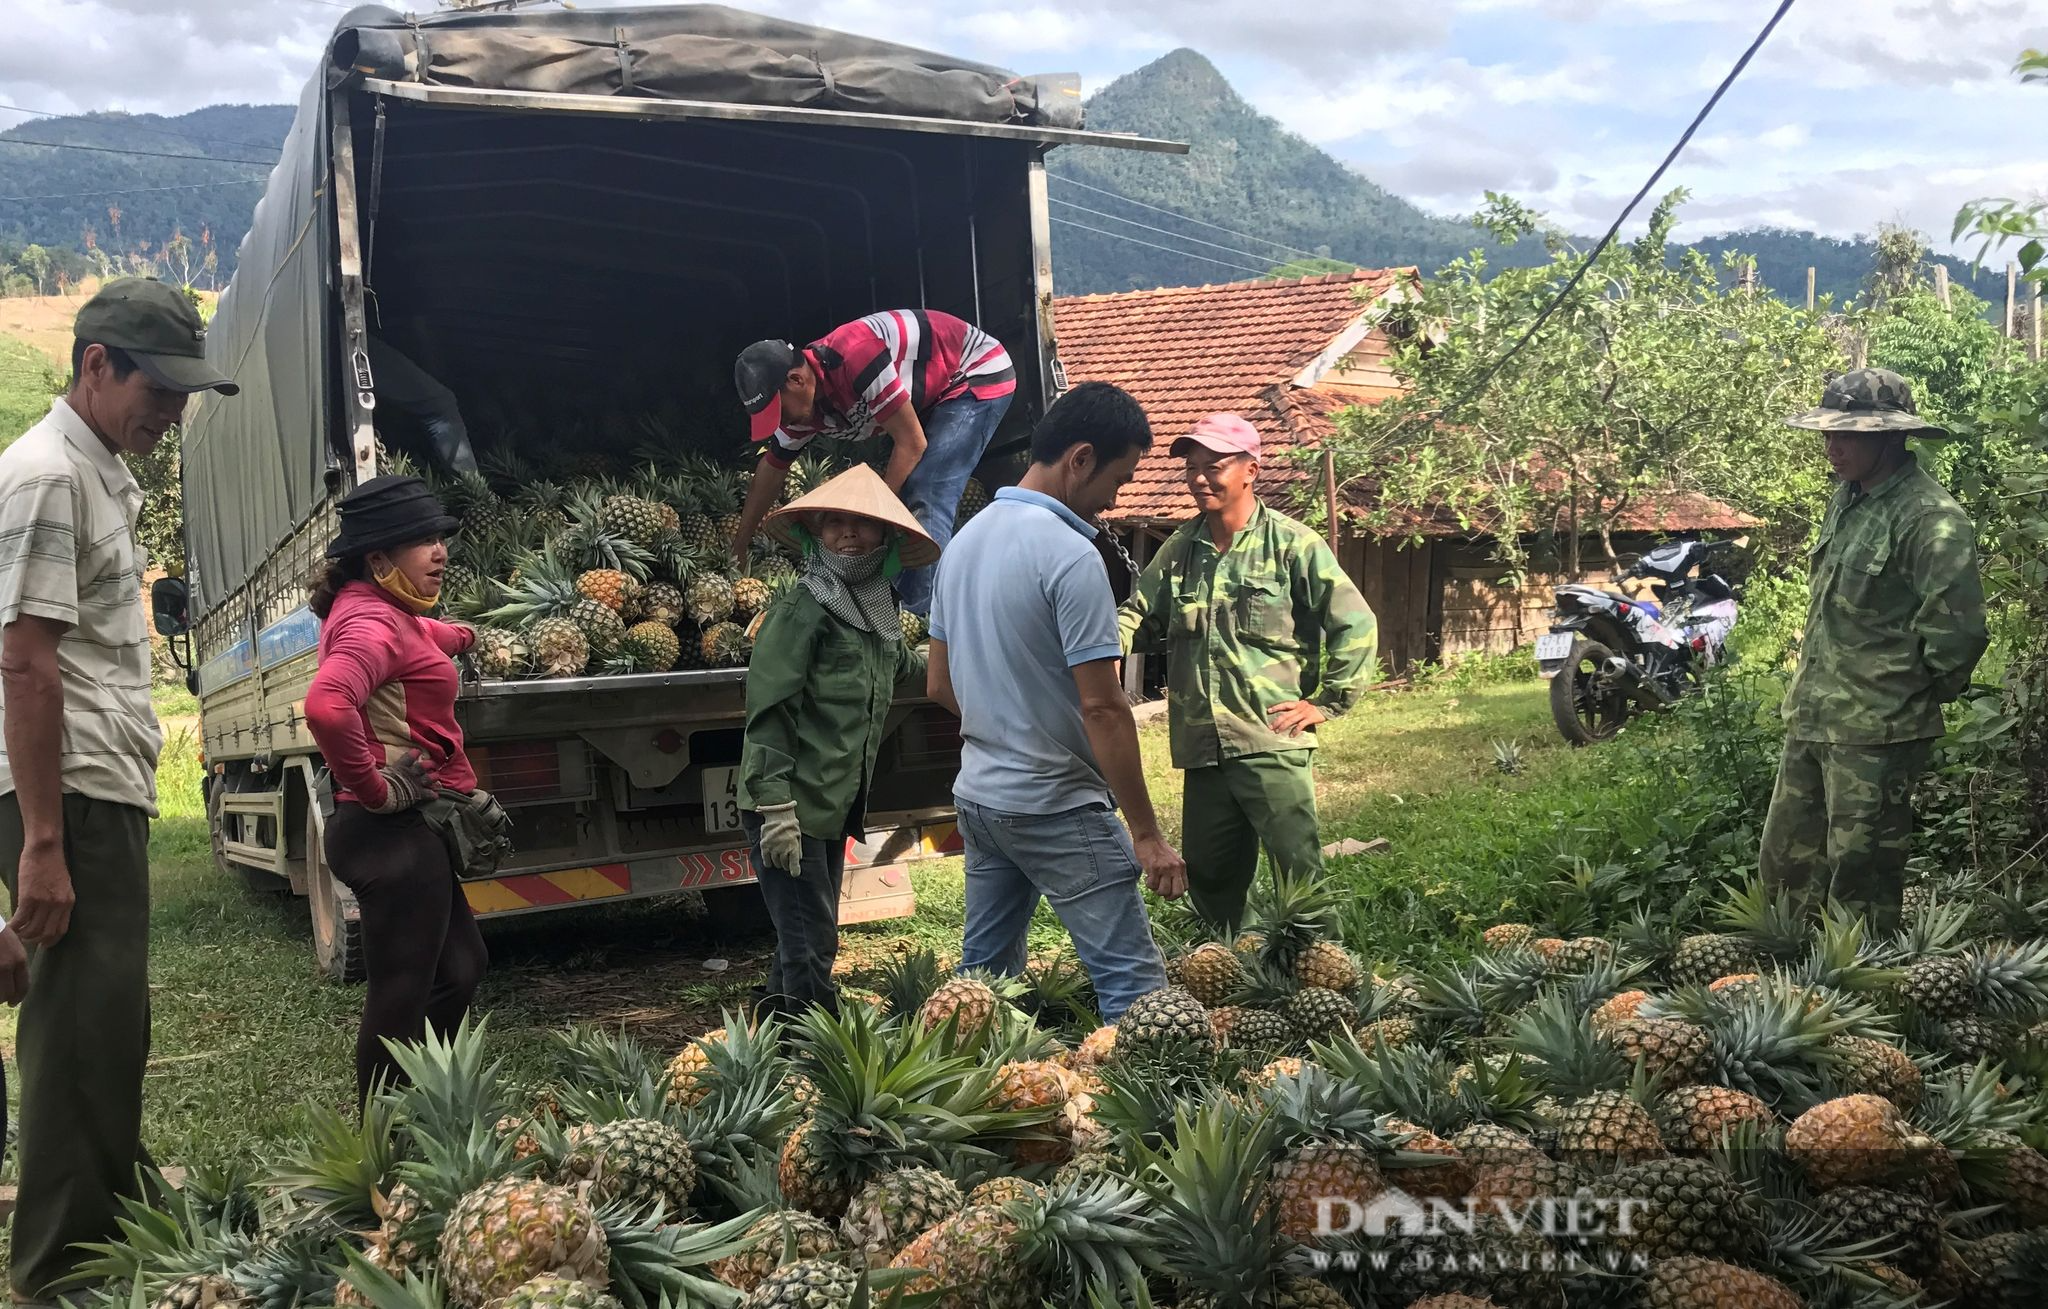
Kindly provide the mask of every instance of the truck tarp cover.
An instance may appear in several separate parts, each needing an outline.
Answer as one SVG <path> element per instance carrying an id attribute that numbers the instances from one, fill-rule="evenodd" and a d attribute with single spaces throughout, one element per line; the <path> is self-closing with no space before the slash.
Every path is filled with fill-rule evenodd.
<path id="1" fill-rule="evenodd" d="M 374 5 L 351 9 L 334 30 L 327 62 L 302 95 L 293 126 L 239 251 L 234 281 L 221 299 L 209 334 L 208 355 L 243 387 L 237 398 L 209 397 L 188 424 L 183 449 L 188 551 L 195 612 L 204 613 L 229 596 L 320 502 L 337 459 L 332 441 L 340 383 L 328 379 L 341 366 L 331 282 L 336 240 L 328 191 L 328 87 L 358 77 L 493 90 L 711 101 L 1064 128 L 1082 126 L 1077 80 L 1067 74 L 1029 78 L 903 46 L 714 5 L 680 5 L 604 11 L 452 12 L 410 17 Z"/>

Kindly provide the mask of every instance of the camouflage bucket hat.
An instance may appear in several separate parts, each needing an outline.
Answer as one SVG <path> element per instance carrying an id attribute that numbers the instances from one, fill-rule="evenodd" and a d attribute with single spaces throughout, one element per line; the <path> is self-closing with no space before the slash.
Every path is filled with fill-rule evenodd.
<path id="1" fill-rule="evenodd" d="M 1820 406 L 1785 420 L 1788 426 L 1815 431 L 1896 432 L 1928 439 L 1947 439 L 1949 433 L 1920 419 L 1908 383 L 1896 373 L 1886 369 L 1868 368 L 1848 372 L 1827 384 Z"/>

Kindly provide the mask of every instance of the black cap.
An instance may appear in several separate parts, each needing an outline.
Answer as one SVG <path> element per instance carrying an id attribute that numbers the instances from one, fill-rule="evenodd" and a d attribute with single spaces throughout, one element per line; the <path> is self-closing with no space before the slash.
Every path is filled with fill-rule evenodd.
<path id="1" fill-rule="evenodd" d="M 118 348 L 131 355 L 143 373 L 159 386 L 186 394 L 210 389 L 225 395 L 238 394 L 239 387 L 208 364 L 205 357 L 206 328 L 194 303 L 183 291 L 148 278 L 123 278 L 106 283 L 80 310 L 73 325 L 76 340 Z"/>
<path id="2" fill-rule="evenodd" d="M 339 502 L 340 533 L 325 551 L 328 558 L 337 560 L 365 555 L 370 552 L 448 535 L 460 526 L 459 520 L 449 515 L 421 478 L 386 474 L 364 483 Z"/>
<path id="3" fill-rule="evenodd" d="M 755 443 L 771 439 L 781 422 L 780 389 L 801 358 L 796 348 L 787 342 L 778 340 L 762 340 L 754 343 L 741 352 L 735 365 L 735 383 L 742 402 L 750 417 L 750 436 Z"/>

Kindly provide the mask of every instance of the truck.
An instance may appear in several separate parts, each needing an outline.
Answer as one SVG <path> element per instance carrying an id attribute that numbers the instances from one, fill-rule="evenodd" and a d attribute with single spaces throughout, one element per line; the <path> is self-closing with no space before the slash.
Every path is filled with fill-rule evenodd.
<path id="1" fill-rule="evenodd" d="M 709 4 L 609 11 L 464 10 L 413 17 L 366 5 L 342 17 L 306 90 L 209 328 L 206 351 L 242 391 L 197 402 L 180 436 L 187 569 L 157 584 L 151 605 L 198 698 L 206 809 L 219 869 L 309 901 L 318 971 L 340 981 L 361 974 L 358 909 L 324 859 L 319 755 L 304 718 L 320 627 L 306 600 L 337 527 L 337 500 L 379 472 L 401 420 L 371 360 L 392 349 L 435 378 L 465 412 L 500 414 L 493 439 L 538 447 L 574 445 L 622 401 L 666 406 L 721 440 L 745 429 L 730 374 L 738 350 L 763 336 L 803 340 L 880 308 L 929 307 L 968 317 L 1004 343 L 1017 365 L 1017 394 L 983 468 L 995 481 L 1064 382 L 1053 330 L 1046 154 L 1070 143 L 1182 153 L 1184 145 L 1084 130 L 1074 77 L 1028 77 L 893 44 Z M 517 854 L 493 876 L 464 883 L 468 903 L 484 920 L 699 890 L 712 912 L 745 917 L 760 910 L 733 792 L 744 724 L 744 667 L 498 681 L 464 675 L 457 711 L 480 781 L 512 814 Z M 869 840 L 850 843 L 842 922 L 901 916 L 915 910 L 907 864 L 957 850 L 950 805 L 959 723 L 917 692 L 896 701 L 870 798 Z"/>

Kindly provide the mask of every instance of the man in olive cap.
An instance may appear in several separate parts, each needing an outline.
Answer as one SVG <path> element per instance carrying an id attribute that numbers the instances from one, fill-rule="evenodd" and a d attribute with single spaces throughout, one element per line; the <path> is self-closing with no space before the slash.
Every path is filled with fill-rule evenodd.
<path id="1" fill-rule="evenodd" d="M 1865 917 L 1872 932 L 1898 927 L 1912 824 L 1911 793 L 1935 742 L 1943 735 L 1942 706 L 1962 693 L 1988 642 L 1973 523 L 1906 447 L 1907 438 L 1946 439 L 1947 433 L 1919 418 L 1907 383 L 1889 370 L 1863 368 L 1829 383 L 1820 406 L 1788 420 L 1789 425 L 1825 434 L 1825 454 L 1839 481 L 1810 556 L 1810 598 L 1798 668 L 1782 707 L 1787 739 L 1758 857 L 1765 885 L 1815 909 L 1830 898 Z"/>
<path id="2" fill-rule="evenodd" d="M 144 496 L 124 460 L 148 455 L 181 419 L 191 393 L 239 389 L 206 362 L 203 320 L 185 293 L 154 281 L 124 278 L 107 284 L 75 319 L 71 386 L 42 420 L 0 454 L 0 875 L 12 897 L 12 919 L 0 934 L 0 999 L 21 1003 L 16 1044 L 22 1080 L 19 1185 L 13 1221 L 10 1273 L 16 1304 L 48 1303 L 80 1259 L 77 1243 L 116 1240 L 120 1198 L 135 1189 L 147 1048 L 148 822 L 156 814 L 154 774 L 161 738 L 151 701 L 151 657 L 140 594 L 146 559 L 134 529 Z"/>

